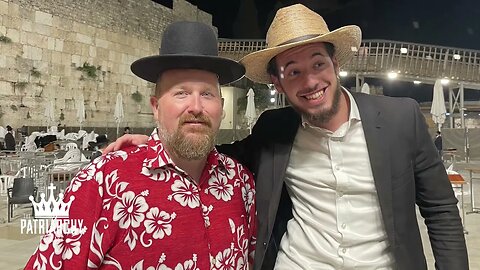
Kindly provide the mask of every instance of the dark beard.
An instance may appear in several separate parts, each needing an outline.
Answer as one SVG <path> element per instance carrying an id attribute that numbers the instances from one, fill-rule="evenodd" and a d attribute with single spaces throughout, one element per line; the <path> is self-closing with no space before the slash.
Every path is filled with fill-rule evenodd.
<path id="1" fill-rule="evenodd" d="M 342 90 L 340 85 L 341 84 L 337 83 L 337 87 L 335 90 L 334 94 L 331 108 L 325 111 L 320 112 L 316 114 L 305 114 L 304 112 L 304 116 L 308 122 L 315 126 L 323 126 L 327 124 L 338 112 L 339 110 L 340 98 L 342 94 Z"/>

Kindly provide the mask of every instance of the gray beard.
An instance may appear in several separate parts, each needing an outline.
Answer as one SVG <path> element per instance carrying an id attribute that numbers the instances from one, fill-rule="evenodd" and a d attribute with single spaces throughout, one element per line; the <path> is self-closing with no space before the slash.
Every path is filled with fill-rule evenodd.
<path id="1" fill-rule="evenodd" d="M 198 135 L 194 138 L 190 138 L 186 136 L 181 131 L 181 126 L 170 135 L 162 126 L 159 126 L 159 135 L 162 140 L 162 143 L 165 145 L 166 149 L 170 151 L 178 157 L 182 159 L 189 160 L 199 160 L 207 157 L 210 152 L 211 152 L 215 145 L 215 141 L 216 133 L 210 129 L 206 133 L 202 133 L 202 135 Z"/>

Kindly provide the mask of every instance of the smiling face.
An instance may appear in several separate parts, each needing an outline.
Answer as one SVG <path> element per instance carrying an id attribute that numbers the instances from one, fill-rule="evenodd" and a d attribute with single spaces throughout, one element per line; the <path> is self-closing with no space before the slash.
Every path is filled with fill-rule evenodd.
<path id="1" fill-rule="evenodd" d="M 271 76 L 273 82 L 276 88 L 280 93 L 284 93 L 290 104 L 312 124 L 316 126 L 333 130 L 348 118 L 348 112 L 346 100 L 343 94 L 337 77 L 338 69 L 336 59 L 331 57 L 328 53 L 324 43 L 314 43 L 293 48 L 281 53 L 275 57 L 276 65 L 278 72 L 278 76 Z"/>
<path id="2" fill-rule="evenodd" d="M 160 138 L 169 152 L 180 158 L 190 160 L 196 160 L 205 158 L 214 147 L 215 137 L 219 129 L 220 125 L 223 108 L 218 80 L 216 74 L 210 72 L 199 70 L 175 69 L 177 70 L 169 70 L 163 73 L 156 86 L 156 96 L 151 98 L 151 104 L 154 117 L 158 124 Z"/>

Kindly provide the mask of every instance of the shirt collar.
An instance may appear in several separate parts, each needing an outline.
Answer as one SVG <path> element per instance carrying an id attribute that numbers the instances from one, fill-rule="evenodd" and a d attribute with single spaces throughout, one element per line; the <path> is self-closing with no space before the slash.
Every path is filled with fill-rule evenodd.
<path id="1" fill-rule="evenodd" d="M 346 130 L 348 130 L 353 122 L 357 122 L 361 121 L 361 117 L 358 108 L 357 104 L 351 93 L 342 86 L 341 89 L 343 93 L 346 93 L 346 95 L 349 101 L 350 107 L 349 114 L 349 118 L 347 122 L 342 125 L 347 125 Z M 325 129 L 316 127 L 310 124 L 306 118 L 302 115 L 301 117 L 302 125 L 303 128 L 312 128 L 324 131 L 324 133 L 331 134 L 332 132 Z"/>
<path id="2" fill-rule="evenodd" d="M 155 128 L 152 133 L 148 139 L 147 144 L 147 151 L 146 158 L 143 162 L 143 167 L 150 169 L 155 169 L 164 167 L 168 166 L 178 168 L 175 164 L 166 150 L 164 145 L 160 139 L 157 128 Z M 222 158 L 223 155 L 221 154 L 214 148 L 208 155 L 207 160 L 207 166 L 212 167 L 220 166 L 226 169 L 225 158 Z"/>

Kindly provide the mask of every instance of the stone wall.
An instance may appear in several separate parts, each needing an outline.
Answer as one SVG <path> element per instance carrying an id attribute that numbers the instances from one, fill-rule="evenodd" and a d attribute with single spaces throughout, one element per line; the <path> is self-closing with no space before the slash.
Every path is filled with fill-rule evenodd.
<path id="1" fill-rule="evenodd" d="M 174 0 L 173 10 L 148 0 L 104 0 L 100 1 L 86 0 L 44 0 L 40 1 L 18 0 L 0 0 L 0 125 L 10 125 L 15 128 L 22 125 L 31 126 L 54 125 L 78 126 L 76 99 L 83 95 L 85 101 L 86 119 L 83 125 L 94 127 L 112 127 L 116 125 L 113 116 L 117 93 L 122 93 L 125 117 L 120 126 L 145 127 L 154 126 L 148 101 L 153 85 L 138 78 L 130 71 L 130 63 L 141 57 L 157 54 L 162 31 L 168 23 L 179 20 L 201 21 L 211 25 L 212 17 L 184 0 Z M 48 100 L 54 100 L 55 108 L 55 121 L 48 121 L 45 115 L 45 108 Z M 141 101 L 135 101 L 132 97 L 132 93 L 140 93 Z"/>

